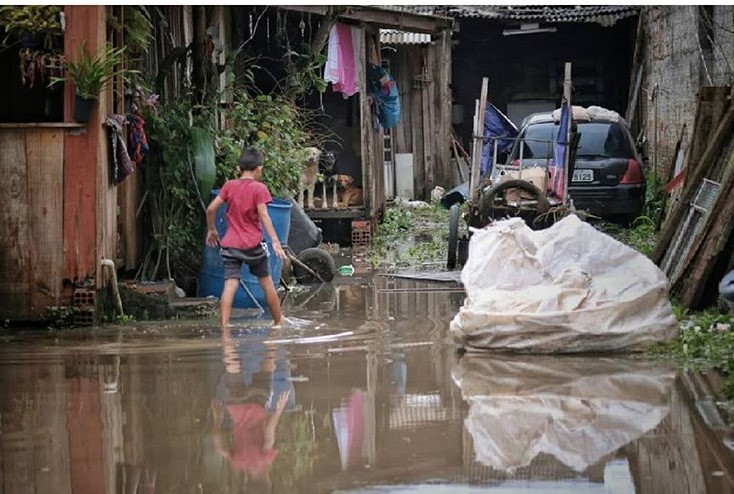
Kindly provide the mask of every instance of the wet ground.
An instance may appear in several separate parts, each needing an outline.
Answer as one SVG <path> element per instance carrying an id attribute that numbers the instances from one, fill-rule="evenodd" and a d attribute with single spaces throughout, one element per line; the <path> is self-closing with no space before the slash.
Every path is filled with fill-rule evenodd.
<path id="1" fill-rule="evenodd" d="M 70 331 L 4 333 L 0 350 L 0 493 L 215 493 L 264 492 L 287 493 L 378 492 L 613 493 L 717 494 L 734 492 L 733 448 L 702 376 L 677 373 L 672 364 L 635 357 L 593 357 L 461 355 L 447 336 L 448 324 L 464 300 L 458 284 L 372 275 L 358 271 L 353 277 L 337 277 L 335 283 L 294 291 L 285 298 L 284 310 L 295 326 L 274 334 L 264 320 L 239 317 L 230 331 L 220 331 L 215 320 L 138 323 L 124 326 Z"/>

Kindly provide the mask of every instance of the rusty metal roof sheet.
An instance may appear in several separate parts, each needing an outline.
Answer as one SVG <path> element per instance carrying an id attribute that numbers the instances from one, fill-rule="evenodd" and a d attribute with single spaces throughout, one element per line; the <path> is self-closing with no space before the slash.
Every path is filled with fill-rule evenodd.
<path id="1" fill-rule="evenodd" d="M 398 6 L 393 8 L 419 14 L 448 16 L 458 18 L 480 18 L 519 22 L 576 23 L 596 23 L 606 26 L 612 26 L 619 20 L 639 14 L 640 7 L 633 5 L 502 5 L 451 5 L 449 6 Z"/>
<path id="2" fill-rule="evenodd" d="M 429 44 L 431 41 L 431 34 L 409 32 L 387 29 L 380 29 L 380 43 L 389 45 L 408 44 Z"/>

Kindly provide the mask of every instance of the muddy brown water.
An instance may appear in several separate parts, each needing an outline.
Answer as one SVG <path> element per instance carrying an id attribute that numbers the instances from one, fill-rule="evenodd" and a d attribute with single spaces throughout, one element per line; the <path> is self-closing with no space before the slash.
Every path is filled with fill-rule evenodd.
<path id="1" fill-rule="evenodd" d="M 283 307 L 295 325 L 275 335 L 263 320 L 239 316 L 230 332 L 220 331 L 215 320 L 137 323 L 124 326 L 49 332 L 28 330 L 4 334 L 0 348 L 0 492 L 89 493 L 416 492 L 577 493 L 733 493 L 731 444 L 702 396 L 693 401 L 682 384 L 687 378 L 665 362 L 619 356 L 605 357 L 522 356 L 459 354 L 446 331 L 464 296 L 459 285 L 360 273 L 288 294 Z"/>

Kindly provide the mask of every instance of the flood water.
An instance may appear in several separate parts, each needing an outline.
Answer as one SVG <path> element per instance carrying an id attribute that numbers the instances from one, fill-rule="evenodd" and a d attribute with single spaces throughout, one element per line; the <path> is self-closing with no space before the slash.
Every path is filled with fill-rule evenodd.
<path id="1" fill-rule="evenodd" d="M 460 353 L 447 337 L 449 323 L 463 301 L 463 291 L 456 284 L 360 274 L 287 295 L 284 307 L 295 326 L 274 334 L 264 321 L 240 317 L 231 331 L 221 332 L 215 320 L 137 323 L 123 326 L 80 330 L 4 332 L 0 352 L 0 493 L 208 493 L 483 492 L 719 494 L 733 492 L 734 457 L 723 424 L 702 384 L 666 363 L 628 357 L 513 356 Z"/>

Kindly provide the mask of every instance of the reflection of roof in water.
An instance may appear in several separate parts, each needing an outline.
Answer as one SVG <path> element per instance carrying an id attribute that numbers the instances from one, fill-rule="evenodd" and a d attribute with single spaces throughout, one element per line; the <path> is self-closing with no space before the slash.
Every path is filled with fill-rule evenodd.
<path id="1" fill-rule="evenodd" d="M 399 406 L 390 408 L 389 425 L 390 429 L 408 428 L 429 422 L 442 422 L 450 419 L 450 411 L 443 404 L 439 393 L 430 393 L 426 394 L 406 394 L 403 401 Z"/>

